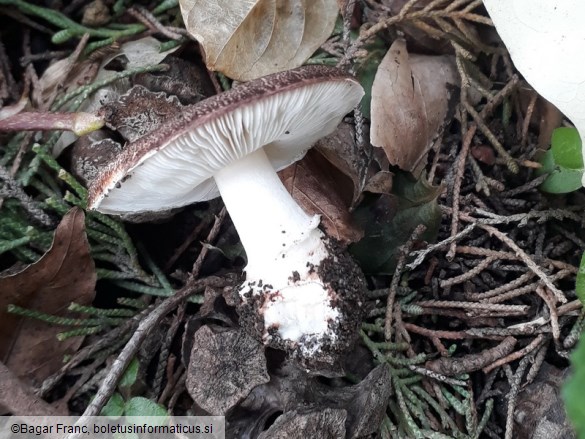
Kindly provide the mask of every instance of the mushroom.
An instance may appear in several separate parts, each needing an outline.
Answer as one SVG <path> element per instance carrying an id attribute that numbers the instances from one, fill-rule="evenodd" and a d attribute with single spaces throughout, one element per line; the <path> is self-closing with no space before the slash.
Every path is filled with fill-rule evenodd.
<path id="1" fill-rule="evenodd" d="M 361 315 L 362 295 L 365 289 L 363 276 L 351 258 L 319 229 L 319 216 L 308 216 L 285 189 L 276 172 L 301 158 L 316 140 L 331 133 L 345 115 L 357 105 L 364 93 L 356 79 L 334 68 L 319 66 L 307 66 L 257 79 L 188 107 L 153 132 L 126 146 L 116 160 L 100 171 L 90 186 L 88 207 L 109 214 L 125 214 L 168 209 L 210 199 L 221 195 L 247 254 L 246 279 L 239 291 L 241 302 L 239 309 L 242 324 L 269 345 L 286 350 L 304 366 L 312 370 L 334 364 L 355 339 Z"/>

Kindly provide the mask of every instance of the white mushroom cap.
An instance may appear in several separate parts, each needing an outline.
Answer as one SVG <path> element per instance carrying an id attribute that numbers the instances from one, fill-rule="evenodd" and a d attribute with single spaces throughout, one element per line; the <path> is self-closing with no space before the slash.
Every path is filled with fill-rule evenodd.
<path id="1" fill-rule="evenodd" d="M 262 147 L 275 170 L 279 170 L 301 158 L 318 139 L 331 133 L 342 119 L 359 101 L 363 94 L 362 88 L 355 79 L 334 68 L 321 66 L 307 66 L 254 80 L 229 91 L 212 97 L 190 107 L 159 129 L 128 145 L 115 161 L 100 172 L 90 187 L 89 208 L 112 214 L 122 214 L 166 210 L 217 197 L 219 193 L 213 177 L 219 170 Z"/>

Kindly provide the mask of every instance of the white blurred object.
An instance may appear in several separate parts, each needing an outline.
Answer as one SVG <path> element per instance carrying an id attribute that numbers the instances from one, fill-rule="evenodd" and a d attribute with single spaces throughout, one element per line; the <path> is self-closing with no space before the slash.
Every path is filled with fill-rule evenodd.
<path id="1" fill-rule="evenodd" d="M 585 1 L 581 0 L 484 0 L 484 4 L 499 34 L 509 51 L 516 67 L 537 92 L 556 106 L 568 117 L 578 130 L 585 150 Z M 582 183 L 585 187 L 585 175 Z"/>

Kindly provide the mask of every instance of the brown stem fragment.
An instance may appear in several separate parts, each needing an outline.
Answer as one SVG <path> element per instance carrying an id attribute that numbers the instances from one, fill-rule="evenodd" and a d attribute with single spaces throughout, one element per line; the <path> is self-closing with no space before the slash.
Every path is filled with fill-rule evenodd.
<path id="1" fill-rule="evenodd" d="M 539 334 L 532 342 L 523 348 L 517 351 L 505 356 L 501 358 L 489 365 L 483 368 L 484 373 L 488 373 L 500 366 L 504 365 L 521 358 L 528 354 L 534 350 L 541 345 L 541 343 L 545 340 L 545 336 L 543 334 Z"/>
<path id="2" fill-rule="evenodd" d="M 490 349 L 485 350 L 477 354 L 471 354 L 455 358 L 441 358 L 427 362 L 425 366 L 427 369 L 446 376 L 453 376 L 465 373 L 473 372 L 479 370 L 512 352 L 517 342 L 514 337 L 509 336 L 502 340 L 500 344 Z"/>

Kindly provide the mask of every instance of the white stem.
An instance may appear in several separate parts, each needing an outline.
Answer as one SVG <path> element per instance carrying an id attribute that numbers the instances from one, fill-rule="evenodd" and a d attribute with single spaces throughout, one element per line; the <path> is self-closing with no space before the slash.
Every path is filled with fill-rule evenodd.
<path id="1" fill-rule="evenodd" d="M 275 263 L 282 266 L 281 259 L 289 259 L 285 253 L 292 247 L 314 235 L 315 241 L 320 241 L 321 233 L 316 228 L 319 222 L 318 216 L 310 217 L 298 205 L 283 185 L 262 148 L 220 170 L 214 177 L 221 195 L 248 256 L 248 265 L 246 269 L 248 279 L 258 277 L 267 280 L 265 275 L 271 273 Z M 291 270 L 287 270 L 289 276 Z"/>

